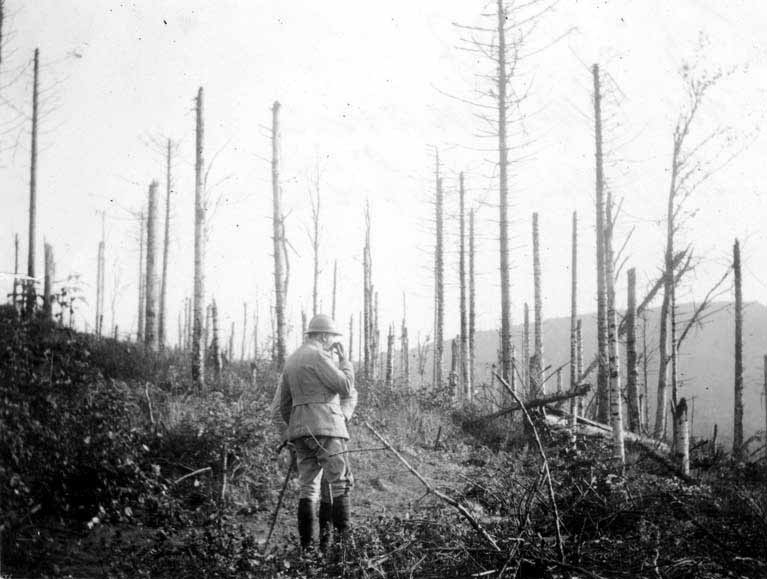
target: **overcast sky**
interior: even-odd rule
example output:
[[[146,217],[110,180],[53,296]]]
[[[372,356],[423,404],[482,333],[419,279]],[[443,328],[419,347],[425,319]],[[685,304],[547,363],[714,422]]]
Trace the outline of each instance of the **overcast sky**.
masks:
[[[373,280],[380,296],[381,326],[400,321],[405,292],[412,335],[432,333],[434,150],[439,147],[448,202],[447,336],[457,332],[457,174],[465,170],[469,204],[478,207],[478,327],[486,330],[498,327],[497,183],[492,140],[478,138],[485,110],[466,104],[489,85],[479,76],[493,70],[482,58],[462,50],[467,34],[451,23],[488,26],[486,3],[455,0],[369,2],[185,1],[94,2],[90,0],[6,0],[10,15],[0,77],[2,92],[0,271],[13,271],[13,233],[19,233],[26,256],[29,153],[28,115],[31,109],[31,59],[35,46],[41,49],[42,119],[38,182],[38,264],[42,264],[42,236],[54,245],[58,278],[80,273],[84,298],[80,319],[92,323],[101,210],[106,211],[106,325],[112,325],[111,302],[115,295],[116,322],[123,331],[136,330],[138,229],[136,218],[152,178],[164,183],[164,156],[157,144],[170,136],[178,146],[173,164],[173,242],[170,249],[169,336],[175,342],[177,314],[192,285],[194,95],[200,85],[205,88],[205,156],[210,168],[210,197],[219,204],[211,218],[207,261],[208,293],[218,299],[226,332],[233,318],[239,327],[243,301],[259,305],[264,336],[273,288],[271,274],[269,129],[273,101],[282,102],[283,187],[291,246],[290,321],[300,328],[300,311],[311,309],[311,274],[309,177],[319,165],[322,202],[322,306],[329,311],[333,263],[337,259],[340,274],[338,318],[344,325],[362,309],[363,206],[369,199],[373,218]],[[692,244],[701,263],[679,300],[701,298],[727,265],[735,236],[743,240],[746,300],[766,301],[767,237],[764,232],[767,135],[763,133],[767,90],[766,6],[761,2],[668,1],[563,1],[545,15],[520,50],[525,55],[512,86],[527,96],[513,124],[511,205],[513,258],[512,282],[513,322],[521,322],[523,302],[532,301],[531,212],[540,211],[545,316],[564,316],[569,308],[570,218],[577,210],[581,220],[580,310],[595,310],[593,128],[590,65],[598,61],[603,69],[607,180],[616,197],[624,200],[616,234],[620,241],[634,229],[625,251],[642,287],[657,275],[663,250],[664,217],[673,128],[686,99],[679,71],[683,63],[697,63],[694,71],[726,73],[706,97],[689,140],[692,146],[716,130],[720,135],[701,150],[702,159],[721,169],[691,196],[679,245]],[[625,296],[625,274],[618,285],[620,304]]]

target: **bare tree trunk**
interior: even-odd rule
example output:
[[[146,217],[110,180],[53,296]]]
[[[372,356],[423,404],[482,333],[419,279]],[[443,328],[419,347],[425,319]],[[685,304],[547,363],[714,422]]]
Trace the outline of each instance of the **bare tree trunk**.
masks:
[[[613,429],[613,457],[622,467],[625,463],[625,452],[623,426],[622,395],[620,376],[620,369],[618,345],[618,332],[615,287],[613,240],[614,227],[612,195],[608,194],[606,213],[606,225],[604,235],[605,253],[604,257],[605,265],[605,276],[607,296],[608,349],[609,361],[609,380],[611,425]]]
[[[371,289],[373,296],[372,326],[373,346],[373,368],[372,377],[375,378],[380,375],[380,336],[379,319],[378,296],[378,291],[372,291],[373,287],[371,284]]]
[[[466,277],[465,256],[466,252],[465,241],[466,234],[465,219],[465,200],[464,173],[460,172],[460,189],[459,193],[460,201],[460,209],[459,213],[460,227],[459,258],[460,311],[460,364],[461,364],[459,385],[461,385],[463,398],[470,402],[472,398],[472,386],[470,381],[469,364],[469,340],[467,323],[466,290]]]
[[[319,168],[315,181],[315,192],[316,196],[310,196],[311,207],[312,211],[312,233],[310,237],[312,246],[313,256],[313,278],[312,301],[312,316],[318,315],[318,285],[320,272],[319,267],[320,224],[320,214],[321,204],[319,184]]]
[[[207,361],[208,357],[209,349],[211,338],[212,314],[212,304],[207,304],[205,311],[205,321],[202,334],[202,342],[203,356]]]
[[[28,258],[27,271],[26,314],[31,318],[36,306],[36,296],[35,279],[36,275],[35,260],[36,253],[37,195],[36,187],[37,179],[37,151],[38,127],[39,49],[35,49],[34,56],[33,89],[30,167],[29,200]]]
[[[690,471],[689,442],[689,430],[687,404],[685,398],[681,398],[679,402],[676,406],[674,414],[677,424],[674,430],[677,437],[674,446],[677,461],[684,475],[689,476]]]
[[[510,278],[508,206],[508,176],[507,115],[508,103],[507,96],[508,82],[506,32],[507,14],[502,0],[497,0],[498,64],[497,91],[498,125],[499,181],[499,213],[500,270],[501,296],[501,376],[508,382],[513,374],[511,354],[511,319]]]
[[[649,363],[647,343],[647,317],[646,313],[642,315],[642,346],[643,350],[642,357],[643,381],[642,419],[642,434],[649,433]]]
[[[641,433],[640,406],[638,388],[637,342],[636,323],[636,274],[635,269],[628,269],[628,295],[626,316],[627,336],[626,350],[627,360],[627,397],[629,430],[635,433]]]
[[[218,383],[221,377],[222,362],[221,358],[219,332],[218,313],[216,302],[214,298],[210,306],[211,316],[211,327],[212,331],[211,344],[210,346],[214,376],[214,380]]]
[[[247,325],[248,313],[247,302],[243,302],[243,323],[242,330],[241,353],[240,360],[245,362],[246,356],[247,330]]]
[[[258,305],[256,302],[256,310],[253,315],[253,348],[254,346],[253,355],[254,363],[258,361],[259,357],[259,322],[258,309]]]
[[[581,377],[583,369],[583,352],[582,329],[582,321],[578,319],[575,333],[576,351],[575,366],[576,376]],[[577,437],[577,428],[578,420],[583,414],[583,402],[582,397],[576,397],[574,405],[571,406],[571,420],[570,424],[571,432],[571,444],[574,449]]]
[[[473,207],[469,213],[469,315],[468,319],[469,327],[468,333],[469,345],[469,372],[468,381],[471,388],[473,388],[475,377],[475,341],[476,319],[476,298],[475,275],[475,226],[474,222],[475,214]],[[514,387],[514,381],[511,386]]]
[[[542,300],[541,277],[539,226],[538,213],[536,211],[533,215],[533,265],[534,287],[534,370],[533,380],[535,390],[533,397],[545,395],[543,348],[542,323]]]
[[[739,242],[736,238],[733,248],[733,261],[735,296],[735,339],[734,384],[733,455],[736,460],[742,460],[743,456],[743,330],[743,310],[742,287],[741,260]]]
[[[166,340],[166,332],[167,314],[166,307],[167,297],[168,267],[170,235],[171,193],[172,189],[171,168],[171,154],[172,142],[168,138],[167,145],[166,168],[166,194],[164,232],[163,253],[163,261],[160,294],[158,326],[158,344],[160,351],[164,351]]]
[[[403,292],[403,315],[401,333],[401,367],[403,383],[406,389],[410,389],[410,376],[409,353],[409,343],[407,321],[407,314],[406,299]]]
[[[301,320],[302,336],[305,336],[307,329],[307,315],[306,313],[303,309],[301,312]]]
[[[578,230],[577,213],[573,211],[572,218],[571,264],[571,300],[570,333],[570,390],[573,391],[578,387],[579,378],[576,367],[577,345],[577,325],[578,321],[577,312],[577,265]],[[577,423],[576,408],[576,399],[570,399],[570,413],[572,417],[571,426],[571,442],[574,446],[575,441],[576,431],[575,427]]]
[[[440,175],[439,155],[437,153],[436,162],[436,187],[435,210],[436,237],[435,250],[435,324],[434,333],[435,339],[434,343],[435,353],[434,357],[433,380],[435,388],[440,388],[442,383],[442,369],[444,332],[444,256],[443,233],[443,219],[444,205],[442,179]]]
[[[606,279],[605,267],[606,263],[604,242],[605,226],[604,185],[602,141],[601,98],[599,66],[594,63],[592,70],[594,93],[595,129],[596,193],[597,275],[597,310],[598,364],[597,397],[597,420],[604,423],[608,423],[609,402],[608,379],[607,311]]]
[[[393,383],[393,360],[394,338],[394,332],[393,325],[390,325],[388,335],[387,342],[386,365],[385,378],[387,386],[391,387]]]
[[[361,354],[363,358],[364,376],[370,380],[373,376],[373,337],[372,332],[373,322],[372,318],[373,314],[372,305],[372,276],[371,272],[372,268],[372,260],[370,244],[370,232],[371,224],[369,203],[366,202],[365,211],[365,241],[363,251],[363,289],[364,293],[363,316],[364,333],[363,334],[363,350]]]
[[[228,354],[228,362],[230,366],[234,363],[234,348],[235,326],[235,322],[232,320],[229,337]]]
[[[18,233],[14,233],[14,275],[12,295],[12,304],[17,314],[19,310],[19,282],[18,278],[19,270],[19,238]],[[2,7],[1,0],[0,1],[0,8]]]
[[[285,312],[288,280],[287,275],[287,259],[284,217],[282,210],[282,194],[280,182],[280,142],[279,119],[280,103],[276,100],[273,105],[272,150],[272,179],[273,201],[273,241],[274,263],[275,293],[276,336],[275,357],[273,361],[275,368],[281,370],[285,361],[287,332]]]
[[[157,181],[152,181],[149,187],[148,201],[147,230],[146,273],[146,306],[144,343],[151,350],[157,350],[157,308],[158,284],[156,263],[157,233],[158,226],[157,219],[157,189],[158,185]]]
[[[45,272],[44,279],[43,302],[43,315],[46,320],[52,320],[52,285],[55,274],[55,266],[52,246],[48,243],[44,243]]]
[[[767,354],[763,358],[763,364],[764,384],[763,384],[765,403],[765,444],[764,446],[765,460],[767,460]]]
[[[529,305],[525,301],[524,306],[523,337],[523,351],[522,355],[524,364],[523,373],[524,382],[523,386],[523,390],[530,399],[534,398],[530,371],[531,362],[530,349],[530,326]]]
[[[139,259],[139,304],[138,319],[137,342],[144,343],[145,319],[145,290],[146,286],[145,279],[145,245],[146,225],[145,214],[143,208],[139,214],[140,226],[140,233],[139,240],[140,244]]]
[[[105,264],[105,215],[102,211],[102,232],[101,239],[98,246],[97,259],[97,272],[96,289],[97,291],[96,300],[95,333],[98,338],[102,336],[104,313],[104,298]]]
[[[204,126],[203,115],[203,88],[199,87],[196,102],[195,178],[195,216],[194,239],[194,281],[192,307],[193,311],[191,344],[192,348],[192,358],[191,371],[193,383],[200,392],[204,388],[205,380],[205,365],[204,348],[201,343],[203,320],[203,311],[205,300],[205,275],[204,271],[205,255],[205,247],[206,209],[204,194],[203,170],[204,166],[203,151]]]
[[[458,370],[460,353],[459,352],[459,344],[460,336],[458,336],[451,341],[451,368],[449,378],[449,382],[451,390],[451,395],[458,397],[457,387],[458,385]]]

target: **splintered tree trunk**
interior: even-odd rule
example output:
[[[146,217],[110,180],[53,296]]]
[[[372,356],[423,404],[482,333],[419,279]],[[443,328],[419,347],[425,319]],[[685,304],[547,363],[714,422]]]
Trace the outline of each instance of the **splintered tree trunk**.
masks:
[[[55,274],[55,266],[52,246],[48,243],[44,243],[45,273],[44,280],[43,303],[43,315],[46,320],[52,320],[52,299],[51,295],[52,291],[52,284]]]
[[[192,334],[191,338],[192,358],[191,372],[193,381],[198,390],[203,390],[205,379],[205,366],[204,347],[201,342],[203,321],[203,312],[205,300],[205,272],[204,274],[206,211],[203,176],[204,165],[203,152],[204,127],[203,116],[203,90],[200,86],[196,101],[195,177],[195,215],[194,238],[194,278],[192,308]]]
[[[743,311],[742,288],[741,261],[739,242],[736,238],[733,248],[733,261],[735,296],[735,341],[734,382],[733,456],[738,460],[743,459],[743,335]]]
[[[373,341],[372,328],[373,324],[372,295],[372,260],[370,244],[370,233],[371,223],[369,202],[366,202],[365,209],[365,235],[363,253],[363,290],[364,294],[363,311],[363,328],[364,326],[362,349],[364,376],[369,379],[373,377]]]
[[[243,302],[243,323],[242,330],[241,353],[240,360],[243,361],[246,359],[247,327],[248,311],[247,302]]]
[[[403,383],[406,388],[410,389],[410,375],[409,352],[409,343],[407,323],[407,314],[406,299],[403,291],[403,316],[401,330],[401,371]]]
[[[542,301],[541,278],[539,226],[538,212],[533,213],[533,264],[534,286],[534,352],[535,360],[533,381],[534,379],[535,389],[534,397],[541,396],[545,394],[543,349],[542,322]]]
[[[508,204],[508,174],[507,119],[508,102],[507,97],[508,82],[506,32],[507,18],[503,0],[497,0],[498,64],[497,91],[498,125],[499,181],[499,214],[500,270],[501,300],[501,377],[509,383],[512,375],[511,342],[511,313]]]
[[[235,326],[235,322],[232,320],[229,337],[228,356],[228,362],[230,366],[233,363],[234,359],[234,348]]]
[[[622,467],[625,463],[625,452],[623,426],[622,398],[618,344],[618,331],[615,290],[613,238],[612,196],[608,195],[604,241],[605,245],[605,276],[607,295],[608,347],[609,365],[610,412],[613,431],[613,457]]]
[[[319,314],[318,305],[318,288],[320,271],[319,266],[320,226],[320,213],[321,203],[319,187],[319,173],[315,180],[316,192],[316,197],[310,196],[313,226],[311,237],[313,256],[313,277],[312,300],[312,316]]]
[[[275,299],[276,332],[275,357],[273,361],[275,368],[281,370],[285,362],[287,333],[286,314],[285,310],[287,295],[287,259],[284,217],[282,210],[282,195],[280,181],[280,142],[279,119],[280,103],[276,100],[273,105],[272,148],[272,182],[273,204],[273,243],[274,265]]]
[[[158,285],[156,261],[157,237],[157,189],[158,185],[157,181],[152,181],[149,187],[148,201],[147,230],[146,273],[146,306],[144,343],[150,350],[157,350],[157,307]]]
[[[221,358],[219,334],[218,313],[216,302],[214,299],[210,307],[211,315],[211,325],[212,335],[210,348],[215,382],[218,382],[221,377],[222,362]]]
[[[640,433],[641,429],[639,394],[638,389],[637,338],[636,325],[636,278],[635,269],[631,267],[628,271],[628,296],[626,317],[627,337],[626,347],[627,367],[627,397],[629,430],[635,433]]]
[[[451,345],[451,369],[449,378],[450,386],[455,396],[457,394],[456,389],[458,381],[458,370],[460,353],[459,352],[459,343],[460,335],[452,340]]]
[[[576,366],[577,344],[577,291],[577,244],[578,238],[577,213],[573,211],[572,218],[571,266],[571,304],[570,329],[570,390],[574,391],[578,385],[579,379]],[[576,402],[574,398],[570,400],[570,410],[571,416],[575,417],[575,412]],[[571,424],[572,432],[572,440],[574,444],[575,431],[573,423]]]
[[[19,282],[18,278],[19,270],[19,237],[17,232],[14,236],[14,275],[12,295],[12,304],[17,313],[18,312],[19,294]]]
[[[144,343],[145,315],[145,250],[145,237],[146,225],[145,214],[143,208],[139,215],[140,227],[140,233],[139,240],[140,244],[139,259],[139,287],[138,292],[139,296],[138,315],[137,343]]]
[[[475,268],[475,238],[474,219],[475,215],[473,207],[469,213],[469,313],[468,320],[469,328],[468,332],[469,346],[469,365],[468,382],[471,388],[473,388],[475,371],[475,349],[476,307]]]
[[[435,388],[440,388],[442,381],[442,366],[444,334],[444,264],[443,231],[443,217],[444,207],[442,179],[439,175],[439,157],[437,153],[436,162],[436,187],[435,210],[436,237],[435,250],[435,312],[434,347],[435,353],[434,357],[433,380]]]
[[[523,364],[524,362],[523,374],[524,382],[523,387],[524,393],[532,399],[534,396],[532,390],[530,370],[531,363],[530,360],[530,326],[529,305],[525,301],[524,306],[523,337]]]
[[[675,429],[676,440],[674,446],[677,461],[684,475],[689,476],[690,469],[689,450],[689,428],[687,404],[685,398],[681,398],[676,406],[674,414],[677,423]]]
[[[393,361],[394,339],[394,332],[393,325],[390,325],[387,340],[386,369],[385,378],[387,386],[391,387],[393,383]]]
[[[459,381],[464,399],[470,401],[472,396],[469,369],[469,353],[466,298],[466,275],[465,258],[466,250],[465,239],[466,235],[465,218],[465,200],[464,173],[460,172],[459,203],[460,207],[459,214],[460,228],[459,255],[460,323],[460,377]]]
[[[606,280],[605,267],[606,263],[604,242],[605,226],[604,187],[602,140],[601,100],[599,66],[594,63],[592,70],[594,93],[595,126],[596,202],[596,232],[597,242],[596,246],[597,280],[597,317],[598,359],[597,398],[597,420],[603,423],[608,423],[609,402],[608,381],[607,309]]]
[[[97,289],[96,302],[95,331],[96,337],[101,337],[103,324],[104,312],[104,296],[105,242],[104,238],[105,234],[104,219],[104,214],[102,211],[102,236],[98,245],[97,260],[97,270],[96,291]]]
[[[36,249],[36,226],[37,192],[36,188],[37,178],[37,151],[38,129],[38,97],[39,75],[39,49],[35,49],[34,57],[32,118],[30,164],[29,207],[28,254],[26,294],[26,312],[29,318],[34,312],[36,301],[35,277],[36,273],[35,263]]]
[[[764,384],[763,384],[765,404],[765,437],[767,438],[767,354],[763,358],[763,364]],[[767,461],[767,439],[765,441],[764,450],[765,458]]]
[[[172,180],[171,177],[171,155],[172,141],[168,139],[167,144],[166,167],[166,196],[165,211],[162,272],[159,303],[158,332],[158,346],[161,351],[165,349],[166,338],[167,310],[166,312],[167,292],[170,226]]]
[[[583,369],[583,354],[582,331],[582,324],[579,318],[576,326],[575,337],[576,347],[575,366],[576,376],[581,377]],[[582,397],[575,397],[574,403],[571,407],[571,420],[570,424],[571,432],[571,445],[575,447],[577,436],[577,431],[578,417],[583,416]]]

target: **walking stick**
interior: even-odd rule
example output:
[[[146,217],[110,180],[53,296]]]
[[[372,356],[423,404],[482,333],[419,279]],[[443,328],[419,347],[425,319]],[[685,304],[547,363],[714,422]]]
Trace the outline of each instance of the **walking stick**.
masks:
[[[281,508],[286,490],[292,473],[295,466],[295,460],[291,460],[278,500],[271,522],[268,534],[263,547],[263,554],[265,555],[277,520],[278,514]]]

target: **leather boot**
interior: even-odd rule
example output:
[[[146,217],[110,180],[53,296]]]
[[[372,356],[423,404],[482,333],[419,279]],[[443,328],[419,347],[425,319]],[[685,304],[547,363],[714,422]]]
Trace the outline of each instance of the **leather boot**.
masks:
[[[351,529],[350,520],[350,508],[349,495],[347,494],[346,494],[333,498],[332,513],[333,524],[338,534],[339,538],[344,539]]]
[[[310,548],[313,541],[315,514],[315,503],[311,499],[305,498],[300,498],[298,504],[298,526],[301,548],[306,549]]]
[[[321,500],[319,510],[319,543],[321,551],[326,551],[329,545],[332,533],[332,515],[333,503],[324,501]]]

